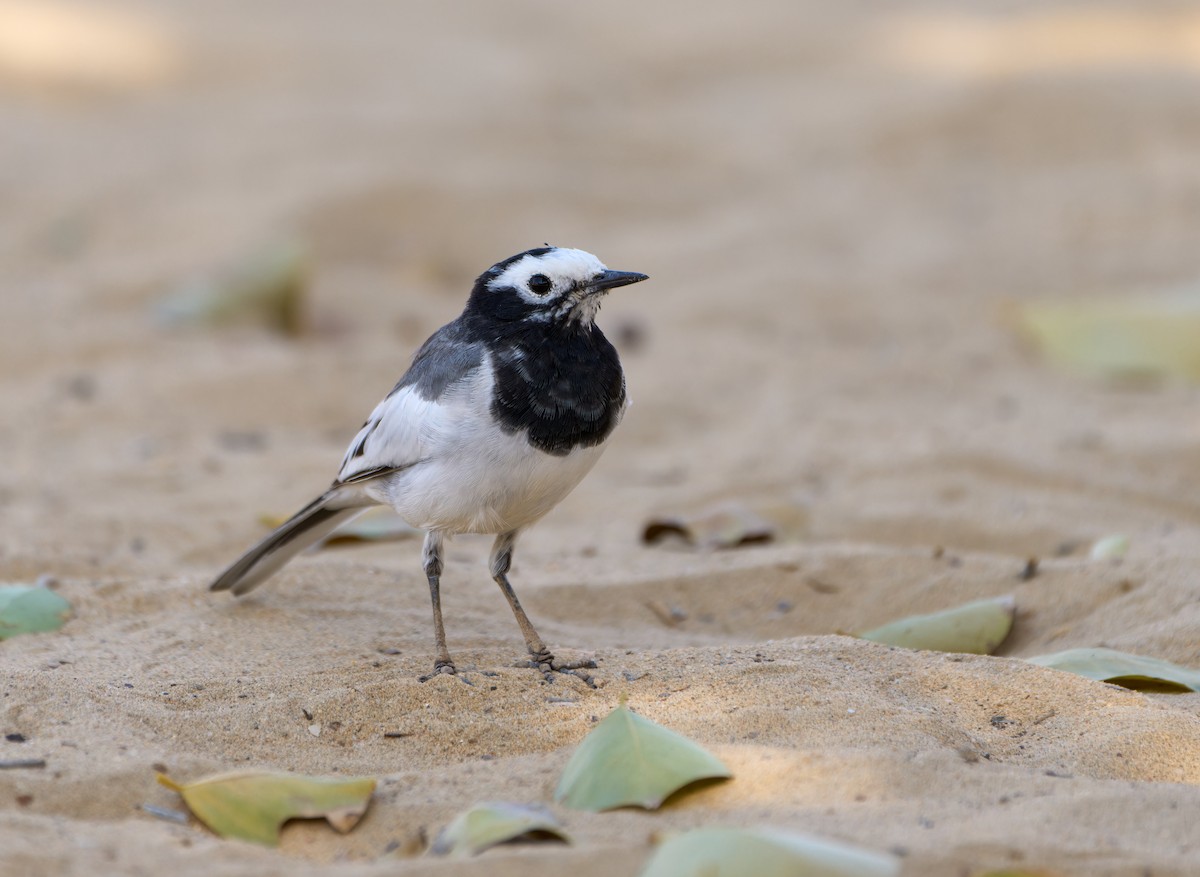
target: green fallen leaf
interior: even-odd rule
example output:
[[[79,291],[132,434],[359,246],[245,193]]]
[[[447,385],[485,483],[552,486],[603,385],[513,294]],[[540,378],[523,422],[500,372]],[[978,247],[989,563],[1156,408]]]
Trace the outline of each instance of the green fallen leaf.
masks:
[[[159,318],[168,325],[220,325],[237,322],[263,322],[289,336],[303,332],[303,303],[308,277],[307,257],[303,247],[293,241],[284,241],[265,246],[206,276],[191,279],[172,292],[158,307]]]
[[[700,779],[727,778],[733,776],[721,761],[690,740],[632,712],[623,705],[613,710],[586,736],[568,762],[557,786],[554,798],[576,809],[598,811],[631,805],[655,810],[674,792]]]
[[[1177,692],[1200,691],[1200,671],[1182,667],[1163,660],[1130,654],[1107,648],[1080,648],[1025,659],[1037,665],[1073,673],[1095,680],[1108,682],[1136,690],[1144,689]]]
[[[900,861],[893,856],[869,851],[828,840],[770,829],[752,830],[710,828],[692,830],[668,839],[657,849],[642,872],[640,877],[741,877],[748,874],[757,877],[894,877],[900,873]]]
[[[338,831],[344,833],[352,829],[366,810],[377,781],[368,778],[340,779],[301,776],[282,773],[258,773],[237,772],[217,775],[186,784],[178,784],[162,774],[158,774],[158,782],[179,793],[197,818],[221,837],[236,838],[270,846],[277,846],[280,828],[288,820],[294,818],[324,818]]]
[[[907,648],[959,653],[992,654],[1010,633],[1015,614],[1015,603],[1011,595],[976,601],[951,609],[927,615],[917,615],[892,622],[861,634],[861,638],[885,644]]]
[[[319,543],[321,547],[346,543],[398,540],[422,535],[422,531],[413,527],[406,522],[390,508],[380,507],[367,511],[339,527]]]
[[[67,600],[48,588],[40,585],[12,585],[0,585],[0,640],[25,633],[43,632],[58,630],[70,615],[71,607]]]
[[[1077,371],[1108,378],[1171,377],[1200,382],[1200,289],[1187,289],[1173,293],[1124,299],[1025,304],[1018,311],[1020,326],[1052,361]]]
[[[392,509],[385,507],[377,507],[363,513],[342,525],[316,544],[314,550],[327,547],[363,542],[390,541],[411,538],[421,535],[423,531],[414,528],[397,515]],[[259,516],[259,522],[267,528],[275,529],[287,521],[290,517],[264,514]]]
[[[552,813],[540,806],[500,802],[480,803],[460,814],[439,833],[431,848],[433,854],[458,856],[475,855],[492,846],[535,833],[542,833],[568,843],[569,839]]]
[[[1092,546],[1089,552],[1089,558],[1093,560],[1118,559],[1123,557],[1128,551],[1130,544],[1127,536],[1116,534],[1097,540]]]

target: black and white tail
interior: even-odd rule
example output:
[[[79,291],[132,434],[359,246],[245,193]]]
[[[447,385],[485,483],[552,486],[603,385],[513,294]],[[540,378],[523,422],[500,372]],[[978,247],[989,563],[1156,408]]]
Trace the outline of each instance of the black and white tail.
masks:
[[[331,533],[337,527],[365,510],[366,505],[343,506],[336,491],[330,491],[306,506],[226,569],[210,586],[210,590],[218,591],[229,590],[236,596],[243,595],[271,576],[294,556]],[[336,507],[330,508],[330,503],[336,503]]]

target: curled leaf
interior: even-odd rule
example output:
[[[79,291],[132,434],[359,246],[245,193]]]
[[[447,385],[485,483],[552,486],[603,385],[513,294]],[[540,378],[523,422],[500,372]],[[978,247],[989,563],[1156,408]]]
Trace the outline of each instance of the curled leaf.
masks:
[[[1031,663],[1050,668],[1074,673],[1094,680],[1108,682],[1132,689],[1177,692],[1200,691],[1200,671],[1182,667],[1163,660],[1130,654],[1107,648],[1079,648],[1026,659]]]
[[[236,838],[270,846],[277,846],[280,829],[287,820],[294,818],[324,818],[339,832],[346,833],[355,826],[365,811],[376,784],[374,778],[334,779],[278,773],[255,773],[238,772],[221,774],[186,784],[179,784],[159,773],[157,781],[180,794],[196,817],[221,837]]]
[[[724,503],[687,516],[665,516],[650,520],[644,527],[642,538],[646,544],[655,544],[671,536],[680,538],[688,544],[711,549],[724,549],[745,545],[771,542],[776,536],[776,526],[756,511],[740,503]]]
[[[640,877],[690,877],[703,874],[707,877],[739,877],[750,874],[761,877],[894,877],[900,873],[899,860],[895,857],[824,839],[771,829],[744,830],[740,829],[709,828],[692,830],[668,839],[655,851]]]
[[[895,621],[861,634],[861,638],[885,644],[907,648],[959,653],[992,654],[1009,635],[1015,616],[1015,602],[1011,595],[972,602],[955,608],[927,615],[917,615]]]
[[[598,811],[624,806],[638,806],[655,810],[674,792],[700,779],[727,778],[733,775],[721,761],[692,741],[637,714],[622,705],[612,711],[584,739],[566,765],[555,792],[555,799],[576,809]]]
[[[1053,361],[1077,371],[1108,378],[1172,377],[1197,382],[1200,377],[1200,289],[1192,288],[1162,295],[1110,300],[1027,304],[1019,310],[1021,328]]]
[[[301,246],[294,242],[279,242],[254,252],[208,276],[195,278],[183,284],[159,305],[159,317],[168,325],[220,325],[237,322],[260,322],[291,336],[303,332],[303,300],[307,286],[308,270],[306,254]]]
[[[540,833],[568,843],[570,840],[553,814],[541,806],[499,802],[479,803],[460,814],[439,833],[431,848],[433,854],[458,856],[475,855],[492,846],[530,835]]]
[[[71,607],[67,600],[44,585],[0,585],[0,640],[25,633],[43,632],[57,630],[70,617]]]

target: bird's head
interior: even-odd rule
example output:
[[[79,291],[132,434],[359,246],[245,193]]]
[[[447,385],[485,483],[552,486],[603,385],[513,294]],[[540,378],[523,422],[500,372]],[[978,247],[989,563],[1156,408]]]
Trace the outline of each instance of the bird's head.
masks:
[[[646,274],[610,270],[592,254],[576,249],[546,246],[519,253],[492,266],[476,280],[467,308],[468,312],[507,322],[522,321],[568,324],[591,325],[603,296],[610,289],[648,279]]]

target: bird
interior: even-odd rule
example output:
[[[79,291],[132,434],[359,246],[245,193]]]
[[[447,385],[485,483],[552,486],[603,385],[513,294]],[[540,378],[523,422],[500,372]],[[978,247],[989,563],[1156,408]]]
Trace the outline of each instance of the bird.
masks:
[[[459,533],[494,534],[489,571],[510,606],[530,656],[525,665],[538,669],[549,682],[560,672],[591,679],[583,670],[595,662],[561,660],[547,647],[524,611],[508,578],[517,536],[562,501],[595,465],[630,403],[618,353],[594,321],[604,296],[613,289],[649,279],[645,273],[610,270],[594,254],[578,249],[546,245],[520,252],[495,264],[476,278],[461,315],[432,334],[413,356],[410,366],[353,437],[331,486],[233,563],[209,587],[242,596],[273,575],[293,557],[369,507],[388,505],[408,524],[424,532],[421,558],[432,604],[435,656],[433,671],[420,680],[459,673],[447,646],[440,599],[445,540]]]

